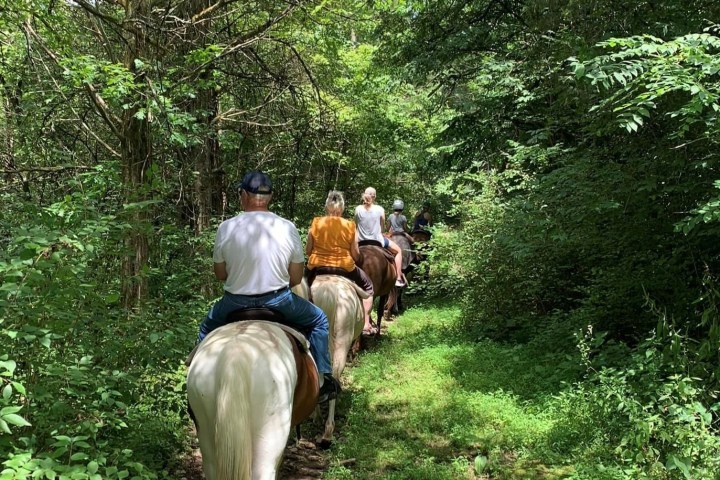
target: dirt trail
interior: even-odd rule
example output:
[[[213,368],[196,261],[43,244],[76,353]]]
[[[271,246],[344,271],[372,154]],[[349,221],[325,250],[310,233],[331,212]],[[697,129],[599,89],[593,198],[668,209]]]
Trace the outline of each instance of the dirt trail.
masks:
[[[328,455],[313,442],[303,437],[297,444],[292,433],[288,446],[285,449],[279,478],[285,480],[308,480],[321,479],[328,467]],[[182,463],[181,471],[176,475],[179,480],[204,480],[201,455],[197,444],[197,440],[193,435],[192,453],[186,457]]]

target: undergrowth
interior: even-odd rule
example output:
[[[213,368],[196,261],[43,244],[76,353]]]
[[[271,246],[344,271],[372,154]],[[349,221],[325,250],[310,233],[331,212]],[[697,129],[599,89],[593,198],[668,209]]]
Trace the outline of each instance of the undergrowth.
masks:
[[[327,476],[331,479],[410,478],[464,479],[468,478],[533,479],[571,478],[576,479],[676,478],[713,479],[717,476],[719,447],[710,412],[698,400],[698,385],[690,378],[662,376],[656,350],[644,355],[628,354],[626,369],[592,370],[592,337],[573,338],[570,334],[554,345],[545,336],[526,343],[505,344],[483,337],[465,328],[460,308],[446,301],[416,304],[396,321],[376,348],[363,354],[355,367],[345,371],[350,393],[341,400],[348,412],[342,435],[333,452],[337,460],[355,458],[354,467],[333,467]]]

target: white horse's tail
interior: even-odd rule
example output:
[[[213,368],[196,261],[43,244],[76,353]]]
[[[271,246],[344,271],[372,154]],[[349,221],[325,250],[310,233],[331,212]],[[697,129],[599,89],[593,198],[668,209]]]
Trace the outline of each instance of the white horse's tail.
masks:
[[[363,319],[362,304],[358,298],[357,293],[361,292],[365,294],[355,283],[345,277],[337,276],[327,276],[323,275],[316,278],[313,284],[313,302],[324,311],[328,318],[329,324],[330,346],[333,364],[333,373],[339,375],[344,367],[344,359],[354,339],[359,336],[362,329]]]
[[[215,430],[215,437],[217,469],[217,480],[250,480],[252,472],[252,441],[250,409],[250,387],[247,382],[251,379],[251,374],[248,370],[247,362],[238,355],[238,349],[229,349],[226,353],[229,357],[220,373],[217,395],[217,410]]]

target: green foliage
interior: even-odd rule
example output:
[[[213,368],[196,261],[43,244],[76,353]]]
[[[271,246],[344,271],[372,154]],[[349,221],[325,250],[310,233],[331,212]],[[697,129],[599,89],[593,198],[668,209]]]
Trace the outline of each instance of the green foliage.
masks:
[[[582,435],[581,444],[589,445],[606,442],[614,446],[612,453],[621,463],[624,473],[632,478],[687,478],[712,479],[720,466],[717,461],[720,441],[714,429],[712,411],[706,407],[707,393],[715,396],[717,392],[704,392],[698,377],[688,377],[677,362],[671,363],[661,354],[666,339],[654,337],[644,343],[621,368],[602,368],[591,376],[589,382],[580,385],[578,389],[570,394],[570,404],[585,411],[585,432],[594,431],[597,437]],[[560,424],[558,430],[568,426]]]
[[[598,44],[599,48],[620,50],[615,53],[597,56],[586,62],[570,59],[576,77],[589,79],[592,85],[616,91],[596,105],[593,110],[611,110],[617,117],[619,124],[629,132],[637,132],[654,110],[665,110],[664,114],[680,123],[674,136],[683,137],[699,125],[709,139],[717,133],[717,117],[720,106],[718,100],[720,93],[720,38],[713,33],[718,31],[718,27],[709,27],[703,34],[689,34],[667,42],[649,35],[624,38],[613,38]]]

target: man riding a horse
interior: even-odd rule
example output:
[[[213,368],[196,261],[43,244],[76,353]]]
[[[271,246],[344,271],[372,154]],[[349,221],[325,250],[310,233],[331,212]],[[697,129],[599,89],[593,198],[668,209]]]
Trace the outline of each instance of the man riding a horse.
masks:
[[[339,383],[331,374],[328,340],[328,319],[321,309],[292,292],[291,288],[302,282],[304,267],[304,253],[298,231],[293,223],[269,211],[269,204],[272,198],[272,183],[269,177],[261,172],[250,172],[244,177],[239,189],[241,206],[244,212],[224,222],[219,226],[213,251],[214,271],[217,279],[224,282],[224,296],[214,304],[200,326],[198,341],[202,341],[210,332],[231,322],[228,315],[238,310],[253,308],[266,308],[281,314],[290,325],[307,332],[311,351],[320,375],[320,404],[336,397],[340,389]]]

